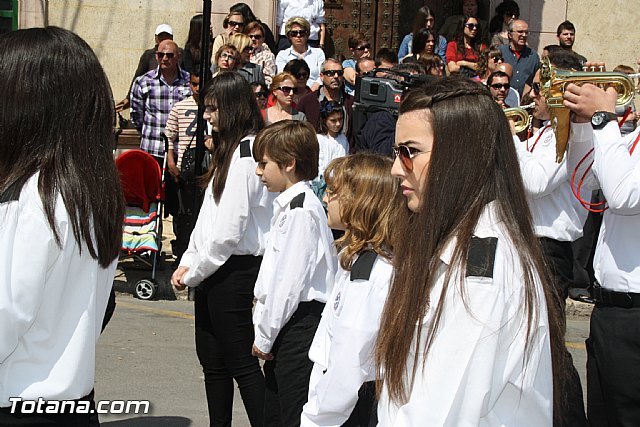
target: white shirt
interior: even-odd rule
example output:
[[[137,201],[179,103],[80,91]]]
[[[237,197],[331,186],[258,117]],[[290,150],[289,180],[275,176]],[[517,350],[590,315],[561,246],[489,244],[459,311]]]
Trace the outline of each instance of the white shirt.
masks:
[[[345,135],[341,134],[334,138],[327,134],[317,134],[317,138],[319,146],[319,158],[318,169],[319,171],[318,178],[322,177],[329,163],[333,160],[340,157],[344,157],[348,151],[348,141]]]
[[[274,210],[267,247],[254,289],[256,300],[253,318],[255,329],[255,344],[262,352],[269,353],[280,331],[284,327],[296,310],[300,302],[318,301],[323,303],[327,301],[333,287],[337,265],[337,257],[333,242],[333,237],[327,223],[327,217],[320,202],[306,182],[299,182],[280,194],[273,203]],[[290,202],[301,193],[305,193],[302,207],[291,209]]]
[[[286,35],[285,30],[285,26],[289,19],[296,17],[301,17],[306,19],[310,25],[310,31],[309,40],[319,40],[320,25],[325,22],[324,4],[323,0],[279,0],[278,5],[278,11],[276,20],[277,24],[280,28],[280,35]]]
[[[11,407],[9,396],[32,400],[42,397],[46,399],[77,399],[85,396],[94,388],[95,360],[95,348],[100,332],[117,262],[104,269],[90,256],[86,244],[79,245],[74,237],[68,215],[61,196],[57,198],[55,209],[55,222],[62,245],[57,245],[47,220],[37,188],[38,173],[27,181],[18,199],[0,204],[0,335],[0,407]]]
[[[565,157],[560,163],[556,163],[556,139],[551,125],[546,125],[534,133],[528,140],[522,141],[514,137],[522,175],[532,215],[535,232],[537,236],[550,238],[560,241],[574,241],[582,236],[583,226],[588,213],[580,204],[573,194],[570,185],[570,181],[573,170],[568,165]],[[582,198],[590,196],[585,191]]]
[[[214,199],[211,182],[207,187],[199,215],[190,239],[189,245],[179,264],[189,268],[183,279],[188,286],[195,287],[218,270],[232,255],[250,255],[259,256],[264,253],[265,243],[272,212],[273,196],[268,193],[255,172],[257,165],[249,150],[241,157],[243,144],[249,144],[252,150],[254,137],[245,137],[233,153],[224,190],[218,204]]]
[[[307,87],[312,87],[314,83],[322,84],[320,73],[322,64],[323,64],[326,58],[323,50],[319,48],[314,48],[309,46],[303,57],[294,51],[292,47],[279,51],[276,57],[276,64],[278,73],[283,72],[286,64],[293,59],[302,59],[306,62],[310,69],[310,73],[307,82]]]
[[[301,426],[341,426],[350,416],[358,400],[358,392],[363,383],[376,379],[374,352],[382,311],[386,300],[393,271],[391,263],[383,257],[377,255],[368,279],[358,278],[351,279],[351,271],[343,270],[340,266],[336,278],[336,283],[331,296],[325,308],[309,352],[309,357],[314,363],[310,378],[308,402],[304,405],[301,420]],[[353,262],[355,270],[358,261]]]
[[[605,211],[594,258],[594,267],[595,277],[602,286],[612,291],[640,293],[640,252],[638,251],[640,239],[640,143],[636,147],[632,155],[628,155],[632,145],[640,133],[640,128],[624,137],[620,137],[620,130],[615,122],[611,122],[600,130],[593,130],[590,124],[578,125],[572,122],[572,129],[583,143],[580,145],[590,149],[592,140],[594,149],[592,173],[603,193],[609,208]],[[581,156],[577,155],[575,159],[580,160]],[[583,164],[581,171],[585,169]]]
[[[547,309],[541,285],[536,281],[539,303],[536,324],[532,325],[531,350],[524,365],[526,332],[526,314],[523,309],[523,275],[517,250],[506,235],[502,225],[497,220],[494,207],[490,204],[481,216],[474,233],[478,238],[497,237],[493,278],[466,276],[464,283],[466,307],[461,298],[459,280],[453,278],[446,292],[440,326],[426,360],[423,352],[424,348],[419,349],[415,382],[406,403],[400,406],[390,401],[387,388],[383,388],[378,407],[379,426],[498,426],[539,427],[552,425],[553,401],[553,381]],[[438,279],[431,293],[434,297],[423,321],[422,347],[425,343],[427,326],[433,320],[436,302],[442,290],[445,274],[451,261],[454,245],[452,241],[443,251]],[[415,340],[407,360],[407,372],[412,372]]]

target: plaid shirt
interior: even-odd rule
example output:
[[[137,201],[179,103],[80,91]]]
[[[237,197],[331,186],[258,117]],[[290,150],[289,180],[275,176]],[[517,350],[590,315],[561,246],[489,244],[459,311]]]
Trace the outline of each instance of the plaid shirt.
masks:
[[[137,78],[132,87],[130,96],[131,108],[130,116],[141,136],[141,149],[155,156],[160,157],[164,155],[164,143],[160,136],[166,124],[171,110],[176,103],[191,95],[189,83],[189,73],[178,68],[178,75],[172,84],[168,84],[162,77],[158,67]]]

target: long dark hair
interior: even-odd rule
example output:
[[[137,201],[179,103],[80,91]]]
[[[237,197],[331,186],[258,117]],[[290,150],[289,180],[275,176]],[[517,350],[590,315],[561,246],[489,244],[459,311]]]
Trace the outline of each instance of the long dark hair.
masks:
[[[415,35],[420,28],[425,28],[425,23],[427,18],[431,16],[435,19],[435,15],[429,7],[425,5],[421,7],[417,10],[416,15],[413,22],[412,33]]]
[[[466,58],[466,52],[464,36],[464,29],[469,19],[474,18],[478,25],[476,35],[470,42],[471,48],[478,57],[480,53],[481,43],[481,33],[479,25],[479,20],[477,17],[469,15],[464,15],[463,19],[460,22],[456,35],[457,50],[459,54],[461,54]]]
[[[264,121],[252,90],[248,82],[241,76],[234,72],[222,72],[211,80],[206,89],[203,97],[205,104],[214,104],[218,109],[218,132],[213,133],[214,146],[212,163],[210,169],[203,177],[203,182],[206,187],[212,180],[214,200],[218,203],[225,188],[227,176],[232,156],[242,139],[248,135],[255,134],[264,127]]]
[[[399,114],[422,110],[434,131],[433,151],[421,196],[421,209],[395,225],[398,238],[393,254],[399,260],[383,314],[376,352],[376,359],[380,375],[392,401],[406,402],[408,392],[407,377],[412,382],[419,367],[418,358],[421,353],[426,357],[441,326],[445,293],[457,281],[464,300],[465,293],[463,283],[467,256],[472,235],[481,214],[489,202],[494,202],[498,221],[503,223],[507,236],[513,243],[523,271],[523,300],[521,304],[526,334],[526,350],[529,355],[540,311],[540,296],[535,288],[537,280],[541,281],[549,318],[554,383],[554,399],[559,403],[563,397],[564,329],[557,296],[553,289],[533,227],[515,148],[505,115],[482,86],[463,78],[446,78],[410,90],[401,104]],[[440,257],[445,245],[456,237],[451,265],[445,277],[442,294],[431,294],[439,274]],[[434,320],[424,327],[422,321],[430,306],[434,311]],[[415,357],[409,355],[415,335],[417,340]],[[427,328],[425,341],[420,339],[423,328]],[[407,368],[407,361],[413,362],[413,371]]]
[[[425,28],[420,28],[414,35],[412,43],[412,54],[417,55],[422,54],[431,35],[434,40],[434,49],[432,54],[435,54],[438,46],[438,35],[433,30]]]
[[[189,29],[188,38],[185,44],[185,50],[190,52],[195,61],[199,61],[200,60],[202,45],[201,47],[202,38],[203,16],[202,14],[197,14],[191,18],[190,23]]]
[[[61,196],[69,218],[75,240],[80,244],[84,243],[90,255],[106,268],[119,254],[121,240],[124,203],[118,174],[113,160],[114,136],[113,129],[115,113],[109,82],[95,54],[84,40],[67,30],[56,27],[47,27],[13,31],[0,36],[0,157],[0,194],[18,196],[25,183],[38,172],[38,189],[46,217],[57,243],[62,244],[55,223],[56,200]]]

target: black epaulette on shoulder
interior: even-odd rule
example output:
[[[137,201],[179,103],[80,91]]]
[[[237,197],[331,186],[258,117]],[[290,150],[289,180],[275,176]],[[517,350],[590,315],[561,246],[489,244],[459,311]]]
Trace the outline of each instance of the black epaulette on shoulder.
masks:
[[[303,205],[305,198],[305,193],[303,192],[294,197],[291,201],[289,205],[290,209],[301,208],[303,207]]]
[[[371,250],[366,250],[359,254],[359,256],[352,266],[350,277],[350,281],[359,280],[369,280],[372,272],[373,266],[378,255],[375,251]]]
[[[251,157],[252,155],[251,151],[250,142],[249,140],[242,140],[240,143],[240,157],[242,158],[247,157]]]
[[[467,259],[466,273],[466,277],[471,276],[493,278],[493,273],[498,239],[494,237],[482,238],[472,236]]]

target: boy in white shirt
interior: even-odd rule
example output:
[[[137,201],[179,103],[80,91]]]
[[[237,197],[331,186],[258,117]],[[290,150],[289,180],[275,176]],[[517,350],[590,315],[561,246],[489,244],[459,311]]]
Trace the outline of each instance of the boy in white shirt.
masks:
[[[313,364],[307,355],[324,307],[333,287],[337,265],[337,256],[323,206],[310,188],[308,181],[316,177],[318,170],[318,145],[314,130],[308,123],[286,120],[274,124],[262,130],[256,137],[253,154],[258,164],[256,172],[270,192],[281,192],[274,202],[274,211],[267,246],[255,287],[256,304],[253,319],[255,330],[254,355],[265,360],[264,368],[266,384],[265,409],[265,425],[299,425],[302,408],[307,399],[309,379]]]

